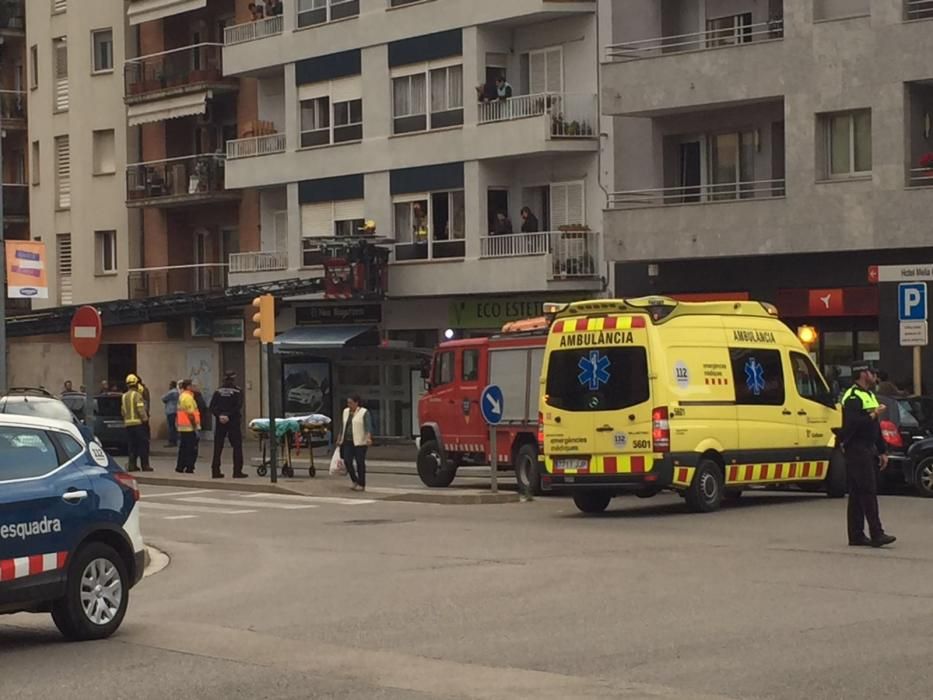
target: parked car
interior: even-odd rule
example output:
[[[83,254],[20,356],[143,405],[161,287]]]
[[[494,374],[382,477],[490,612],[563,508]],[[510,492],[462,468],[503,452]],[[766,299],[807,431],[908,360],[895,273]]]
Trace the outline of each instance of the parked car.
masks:
[[[127,431],[122,417],[121,408],[122,395],[117,392],[108,392],[95,395],[93,402],[93,413],[94,417],[93,428],[94,434],[105,449],[116,451],[126,455],[128,447]]]
[[[0,397],[0,414],[22,415],[61,421],[70,422],[74,424],[87,442],[94,441],[95,437],[93,430],[81,421],[73,411],[61,400],[42,388],[20,387],[9,388],[7,395]]]
[[[877,400],[887,408],[881,417],[880,424],[882,435],[887,445],[889,460],[888,468],[884,472],[885,482],[901,482],[912,483],[915,469],[914,461],[910,456],[913,445],[930,439],[930,431],[923,427],[916,414],[910,398],[879,395]],[[931,453],[933,453],[933,444],[931,444]]]

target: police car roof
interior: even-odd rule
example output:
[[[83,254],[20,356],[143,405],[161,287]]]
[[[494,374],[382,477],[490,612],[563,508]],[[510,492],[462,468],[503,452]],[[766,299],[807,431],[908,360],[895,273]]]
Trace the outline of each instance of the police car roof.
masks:
[[[7,426],[24,427],[40,429],[50,429],[69,434],[84,445],[84,440],[80,432],[74,423],[66,421],[25,415],[11,414],[0,414],[0,427]]]

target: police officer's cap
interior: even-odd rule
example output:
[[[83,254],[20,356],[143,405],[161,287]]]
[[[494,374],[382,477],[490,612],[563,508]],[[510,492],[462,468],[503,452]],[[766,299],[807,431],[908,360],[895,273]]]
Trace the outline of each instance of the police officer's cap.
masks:
[[[877,374],[877,370],[872,363],[863,361],[854,363],[851,368],[853,377],[856,377],[862,373],[867,371],[873,373]]]

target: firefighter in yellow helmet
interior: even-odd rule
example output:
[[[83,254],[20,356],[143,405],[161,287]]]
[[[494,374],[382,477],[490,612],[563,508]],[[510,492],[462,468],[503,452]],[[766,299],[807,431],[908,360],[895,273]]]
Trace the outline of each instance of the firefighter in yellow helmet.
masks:
[[[127,432],[128,454],[128,471],[133,472],[140,470],[137,461],[145,472],[153,471],[150,464],[149,416],[138,377],[131,373],[126,378],[127,391],[122,395],[121,404],[121,412]]]

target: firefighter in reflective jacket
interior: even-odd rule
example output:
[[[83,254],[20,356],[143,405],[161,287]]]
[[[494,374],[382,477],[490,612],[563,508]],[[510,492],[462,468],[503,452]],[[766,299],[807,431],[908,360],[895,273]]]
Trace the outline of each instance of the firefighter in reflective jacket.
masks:
[[[858,363],[852,369],[854,384],[842,396],[843,423],[839,436],[846,463],[848,498],[847,516],[849,545],[881,547],[893,543],[896,538],[885,533],[880,520],[877,497],[877,479],[876,470],[878,466],[883,470],[887,467],[886,447],[881,432],[879,419],[885,408],[878,400],[873,390],[878,378],[872,367],[866,363]],[[864,526],[867,519],[870,537],[865,537]]]
[[[150,441],[149,436],[149,417],[142,392],[139,389],[139,380],[137,376],[131,373],[126,378],[127,391],[121,397],[121,413],[127,433],[128,463],[128,471],[132,472],[139,471],[138,462],[141,464],[142,470],[148,472],[153,470],[150,465],[149,454]]]
[[[176,419],[176,423],[179,436],[179,448],[176,466],[176,472],[193,474],[198,454],[198,433],[201,429],[201,415],[192,388],[192,382],[189,378],[180,382],[179,387],[181,391]]]
[[[241,428],[243,399],[242,391],[236,384],[236,374],[232,372],[225,372],[223,385],[214,392],[210,404],[210,410],[216,421],[212,467],[212,478],[224,478],[221,468],[221,460],[225,439],[229,439],[233,452],[233,478],[245,478],[249,476],[243,472],[243,453]]]

